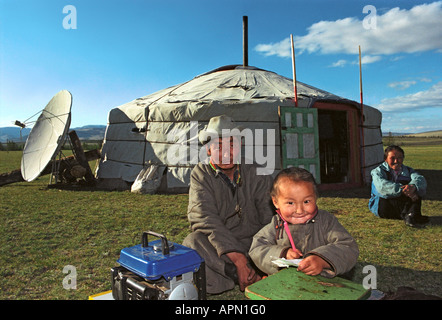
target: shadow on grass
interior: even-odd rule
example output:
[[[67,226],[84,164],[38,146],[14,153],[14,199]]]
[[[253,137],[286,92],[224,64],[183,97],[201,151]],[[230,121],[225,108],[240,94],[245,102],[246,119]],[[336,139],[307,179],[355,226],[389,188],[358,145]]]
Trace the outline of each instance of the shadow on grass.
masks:
[[[427,183],[427,193],[423,200],[433,200],[442,201],[442,192],[441,194],[442,186],[442,170],[432,170],[416,169],[416,171],[423,175],[426,179]]]
[[[375,284],[377,289],[386,294],[396,293],[399,287],[409,287],[414,289],[423,294],[435,296],[442,299],[442,286],[440,280],[442,276],[442,272],[415,270],[401,267],[389,266],[358,262],[354,269],[352,271],[349,279],[357,283],[364,284],[364,277],[367,284]],[[363,269],[367,266],[373,266],[374,268]],[[375,283],[370,281],[372,276],[374,277]]]
[[[429,224],[427,225],[442,225],[442,216],[430,216],[429,219]]]

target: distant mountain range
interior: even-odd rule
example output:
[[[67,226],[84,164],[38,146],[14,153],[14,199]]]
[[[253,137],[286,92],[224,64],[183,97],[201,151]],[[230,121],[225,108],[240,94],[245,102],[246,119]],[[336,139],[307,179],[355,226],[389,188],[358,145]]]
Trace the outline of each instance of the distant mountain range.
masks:
[[[413,134],[411,133],[406,133],[390,132],[382,132],[382,136],[386,137],[387,136],[403,136]]]
[[[419,133],[404,133],[388,132],[384,132],[381,134],[385,137],[392,135],[390,136],[404,136],[423,137],[441,137],[442,135],[442,130],[438,130],[434,131],[430,131]]]
[[[0,127],[0,143],[6,143],[7,141],[20,142],[26,142],[28,136],[31,130],[30,128],[9,127]],[[71,128],[69,130],[75,130],[80,140],[103,140],[106,128],[106,125],[88,125],[83,127]]]

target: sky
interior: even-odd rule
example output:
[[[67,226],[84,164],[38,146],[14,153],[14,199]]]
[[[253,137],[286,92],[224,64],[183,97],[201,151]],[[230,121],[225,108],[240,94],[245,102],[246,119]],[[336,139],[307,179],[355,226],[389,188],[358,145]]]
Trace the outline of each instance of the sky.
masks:
[[[383,114],[382,132],[415,133],[442,129],[442,1],[362,0],[157,0],[40,0],[0,0],[0,127],[11,126],[15,120],[32,122],[55,94],[64,89],[71,91],[73,98],[71,128],[89,125],[106,125],[109,111],[115,107],[171,86],[190,80],[196,76],[225,65],[243,64],[242,33],[242,16],[248,16],[248,61],[250,65],[292,78],[292,61],[290,53],[290,34],[294,37],[297,80],[348,99],[360,101],[358,50],[361,45],[362,58],[363,102],[380,110]]]

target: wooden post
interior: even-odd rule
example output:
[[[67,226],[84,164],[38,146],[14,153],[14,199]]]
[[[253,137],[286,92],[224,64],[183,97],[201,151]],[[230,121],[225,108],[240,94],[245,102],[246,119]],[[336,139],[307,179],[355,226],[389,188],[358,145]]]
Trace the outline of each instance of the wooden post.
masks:
[[[246,67],[248,66],[248,18],[247,16],[243,16],[243,66]]]
[[[362,159],[361,160],[362,166],[361,170],[362,182],[363,184],[365,181],[365,147],[364,126],[364,114],[363,95],[362,76],[362,72],[361,51],[361,47],[359,44],[359,70],[360,92],[360,96],[361,114],[360,118],[361,136],[361,155]]]
[[[76,158],[80,165],[84,167],[86,170],[85,179],[87,182],[91,182],[95,181],[95,179],[92,173],[91,169],[87,160],[79,138],[78,137],[78,136],[74,130],[73,130],[69,132],[69,136],[71,140],[72,145],[74,154]]]
[[[361,111],[363,111],[363,94],[362,77],[361,60],[361,47],[359,44],[359,71],[360,89],[360,95]]]
[[[293,80],[294,92],[294,96],[295,106],[298,107],[297,87],[296,78],[296,70],[295,57],[294,46],[293,35],[291,34],[291,45],[292,63]]]

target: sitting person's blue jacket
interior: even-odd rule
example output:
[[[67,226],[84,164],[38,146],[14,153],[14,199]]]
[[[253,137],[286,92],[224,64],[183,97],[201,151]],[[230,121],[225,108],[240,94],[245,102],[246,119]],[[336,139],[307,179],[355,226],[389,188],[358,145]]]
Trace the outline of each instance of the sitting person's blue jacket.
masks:
[[[379,197],[386,199],[400,197],[402,192],[401,186],[409,184],[416,186],[417,194],[421,197],[425,196],[427,185],[425,178],[414,170],[413,168],[403,165],[401,172],[395,182],[394,176],[390,168],[386,162],[384,162],[376,168],[371,171],[372,180],[371,195],[369,202],[369,210],[378,216]]]

